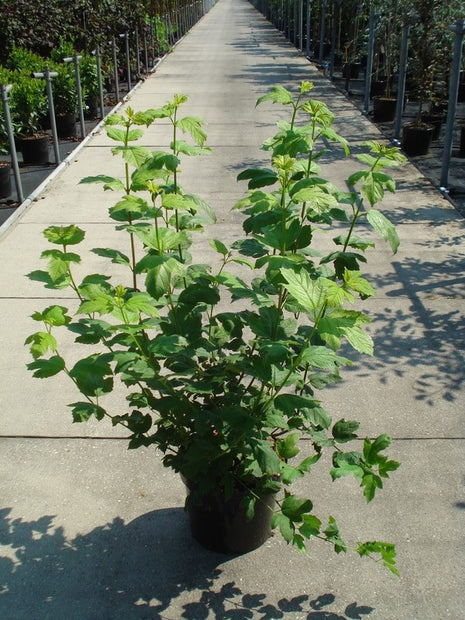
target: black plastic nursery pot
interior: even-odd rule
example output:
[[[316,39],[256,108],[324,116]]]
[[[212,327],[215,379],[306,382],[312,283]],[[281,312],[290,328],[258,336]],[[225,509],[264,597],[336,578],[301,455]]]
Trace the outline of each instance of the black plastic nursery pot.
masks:
[[[406,125],[403,127],[402,148],[407,155],[414,156],[421,156],[427,154],[431,145],[434,128],[432,125],[424,125],[420,126],[414,125]]]
[[[432,141],[438,140],[440,136],[441,129],[444,118],[442,115],[421,115],[421,119],[423,123],[433,126]]]
[[[395,118],[397,103],[397,99],[393,98],[383,97],[373,97],[373,120],[376,122],[392,122]]]
[[[23,156],[23,162],[25,165],[40,164],[47,164],[49,161],[49,138],[48,134],[39,134],[41,135],[29,136],[25,136],[21,138],[21,149]]]
[[[9,197],[12,192],[11,175],[11,166],[9,162],[0,162],[0,199],[5,199]]]
[[[247,519],[245,507],[240,503],[244,496],[241,492],[236,492],[230,499],[226,500],[222,492],[218,490],[207,497],[203,497],[199,503],[189,501],[189,485],[185,482],[188,496],[187,505],[191,532],[195,540],[207,549],[224,554],[239,554],[249,552],[263,545],[271,535],[271,524],[275,500],[274,495],[267,495],[257,500],[255,507],[255,513],[252,519]]]
[[[360,76],[359,75],[361,68],[361,63],[355,62],[351,63],[348,63],[344,64],[342,72],[342,76],[345,78],[356,79]]]
[[[73,113],[66,114],[56,114],[56,122],[57,134],[59,138],[67,138],[72,137],[76,135],[76,115]]]

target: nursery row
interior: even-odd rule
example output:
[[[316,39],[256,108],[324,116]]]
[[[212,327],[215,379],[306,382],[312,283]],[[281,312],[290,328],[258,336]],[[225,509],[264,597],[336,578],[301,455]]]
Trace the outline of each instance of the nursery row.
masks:
[[[22,152],[22,165],[48,164],[51,135],[54,143],[55,163],[60,163],[58,140],[74,138],[79,120],[81,138],[86,136],[85,118],[102,118],[105,114],[105,107],[114,105],[142,76],[153,68],[157,60],[214,4],[215,0],[198,0],[194,2],[149,3],[144,8],[152,13],[140,11],[138,24],[130,23],[136,13],[128,11],[128,20],[119,26],[134,29],[121,32],[108,32],[102,23],[100,30],[113,37],[97,44],[93,51],[81,43],[82,39],[76,26],[73,38],[67,38],[72,32],[61,31],[62,36],[52,49],[47,50],[32,37],[28,46],[21,35],[21,28],[28,25],[28,12],[22,22],[12,19],[8,32],[17,35],[17,43],[11,45],[6,54],[9,37],[5,37],[3,52],[4,64],[0,66],[0,83],[2,90],[0,109],[0,154],[6,155],[12,151],[12,141],[15,146],[12,158],[16,158],[16,152]],[[0,163],[0,199],[8,198],[12,192],[10,158],[3,157]],[[7,3],[0,12],[5,19],[13,9]],[[18,200],[22,202],[23,197],[18,178],[16,178]],[[164,13],[154,14],[153,10],[167,9]],[[98,28],[94,34],[94,41],[99,41]],[[85,22],[85,28],[90,29],[89,22]],[[92,13],[86,12],[88,19]],[[51,11],[55,5],[51,3]]]
[[[444,119],[450,99],[451,74],[455,68],[458,77],[462,64],[461,57],[456,68],[454,64],[454,38],[463,27],[465,12],[465,0],[446,2],[439,0],[388,0],[251,0],[253,4],[309,58],[318,61],[332,78],[336,71],[341,71],[348,91],[350,82],[362,69],[365,75],[366,95],[365,113],[372,112],[375,121],[388,122],[400,117],[404,100],[417,103],[414,119],[404,127],[403,149],[410,155],[427,154],[435,126]],[[465,71],[460,73],[459,91],[465,96]],[[424,147],[420,142],[424,131],[426,135]],[[400,138],[399,127],[394,138]],[[402,102],[399,107],[397,99]]]

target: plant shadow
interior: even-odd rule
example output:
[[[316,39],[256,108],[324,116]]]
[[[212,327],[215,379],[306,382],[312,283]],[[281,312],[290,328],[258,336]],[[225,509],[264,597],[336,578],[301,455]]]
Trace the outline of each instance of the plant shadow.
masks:
[[[63,527],[55,526],[53,516],[45,515],[36,520],[12,519],[10,507],[0,510],[0,617],[13,620],[61,618],[98,619],[157,619],[161,620],[218,618],[222,620],[258,618],[262,620],[290,617],[297,612],[299,618],[324,619],[358,619],[371,614],[373,608],[352,603],[344,607],[343,613],[335,610],[336,598],[331,592],[311,598],[307,593],[273,602],[268,594],[245,592],[233,581],[226,582],[221,566],[235,559],[204,550],[190,536],[184,510],[180,508],[156,510],[127,523],[118,518],[87,533],[68,538]]]

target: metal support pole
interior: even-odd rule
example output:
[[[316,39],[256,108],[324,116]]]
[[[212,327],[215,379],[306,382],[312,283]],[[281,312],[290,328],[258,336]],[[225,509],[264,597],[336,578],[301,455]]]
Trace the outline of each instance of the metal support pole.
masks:
[[[99,99],[101,114],[101,118],[103,119],[105,115],[104,106],[104,96],[103,89],[102,76],[101,59],[99,46],[97,45],[94,53],[96,58],[97,68],[97,74],[99,94]]]
[[[307,5],[306,28],[306,58],[310,58],[311,55],[310,50],[311,26],[311,6],[312,0],[307,0]]]
[[[449,170],[452,151],[453,132],[457,103],[462,55],[463,39],[465,32],[465,19],[458,19],[456,23],[450,26],[450,30],[455,33],[453,57],[449,90],[449,99],[446,128],[445,132],[443,156],[440,185],[441,191],[448,192],[448,184]]]
[[[326,33],[325,31],[326,25],[327,0],[323,0],[322,4],[321,13],[320,41],[319,42],[319,57],[318,57],[320,64],[324,59],[324,45]]]
[[[64,62],[73,62],[75,71],[75,78],[77,94],[78,104],[78,109],[80,122],[81,136],[83,140],[86,135],[83,107],[82,92],[80,77],[79,61],[83,57],[76,54],[72,57],[64,58]]]
[[[125,33],[119,35],[119,36],[124,39],[126,56],[127,74],[128,92],[132,89],[131,78],[130,58],[129,41],[129,33],[127,32]]]
[[[299,49],[302,53],[303,51],[303,0],[300,0],[299,5]]]
[[[22,203],[24,199],[16,150],[13,129],[9,106],[9,99],[8,94],[14,86],[10,85],[5,85],[1,84],[0,88],[3,105],[3,111],[10,149],[11,163],[13,170],[18,201],[18,202]]]
[[[139,35],[138,30],[139,29],[136,29],[135,31],[135,35],[136,55],[136,61],[137,75],[140,80],[141,74],[140,53]]]
[[[330,79],[333,79],[334,74],[335,56],[337,30],[337,27],[341,3],[341,0],[333,0],[333,17],[332,21],[331,42],[330,62],[329,75]]]
[[[374,54],[375,38],[375,33],[377,17],[373,5],[370,10],[369,23],[369,33],[367,53],[367,60],[365,78],[364,103],[363,112],[366,116],[369,112],[370,102],[370,97],[372,78]]]
[[[113,60],[114,72],[115,92],[115,96],[117,102],[120,98],[119,93],[119,86],[118,69],[117,48],[115,38],[113,38],[112,41],[112,50]]]
[[[59,150],[58,135],[57,131],[52,88],[52,79],[59,74],[56,72],[50,72],[48,65],[42,73],[34,72],[33,75],[36,78],[41,78],[46,80],[46,90],[48,101],[50,125],[52,135],[55,159],[55,163],[59,165],[61,161]]]
[[[145,73],[149,73],[149,62],[148,51],[147,38],[147,34],[145,30],[144,29],[143,37],[144,57],[145,69]]]
[[[401,142],[400,140],[402,120],[402,116],[404,105],[408,57],[409,35],[410,27],[414,19],[413,15],[407,15],[404,21],[399,66],[399,72],[397,98],[393,142],[393,143],[399,146]]]

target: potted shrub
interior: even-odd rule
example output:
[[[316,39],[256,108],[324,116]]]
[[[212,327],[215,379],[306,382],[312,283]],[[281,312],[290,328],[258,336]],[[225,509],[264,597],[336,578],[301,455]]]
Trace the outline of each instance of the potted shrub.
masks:
[[[188,490],[187,506],[194,535],[205,545],[223,551],[244,552],[261,544],[276,526],[287,541],[304,551],[306,538],[321,538],[339,552],[347,550],[333,515],[324,520],[315,513],[310,499],[297,497],[290,489],[292,482],[327,462],[331,481],[353,473],[368,502],[398,464],[384,453],[391,440],[386,434],[346,447],[357,438],[358,422],[344,419],[333,421],[321,402],[320,389],[339,380],[340,369],[349,363],[349,348],[371,355],[373,343],[365,328],[369,319],[358,306],[375,291],[359,270],[373,241],[355,234],[359,220],[367,223],[397,250],[398,239],[393,225],[375,208],[385,191],[394,191],[394,181],[382,168],[398,165],[404,159],[396,149],[369,141],[359,158],[364,168],[350,176],[347,184],[360,192],[340,190],[320,175],[318,141],[322,138],[338,143],[347,152],[347,144],[331,127],[333,116],[324,103],[308,98],[312,85],[303,81],[296,95],[278,86],[257,101],[282,103],[290,109],[290,122],[278,121],[278,133],[263,144],[271,157],[271,167],[243,170],[238,179],[248,181],[249,192],[235,207],[245,213],[245,237],[230,247],[215,239],[209,242],[217,257],[216,265],[196,263],[189,252],[193,236],[215,217],[202,199],[189,193],[180,186],[180,157],[206,153],[203,121],[179,113],[187,97],[179,95],[159,109],[111,115],[106,124],[108,136],[118,143],[112,152],[123,157],[121,178],[103,174],[83,179],[83,183],[100,183],[118,196],[108,215],[127,239],[127,252],[118,247],[95,248],[92,252],[127,271],[127,277],[113,282],[107,269],[78,279],[75,267],[82,262],[77,250],[86,232],[75,225],[48,227],[43,233],[53,247],[42,252],[48,268],[28,275],[53,289],[68,289],[77,296],[78,307],[75,313],[60,305],[51,305],[32,316],[44,327],[26,339],[34,359],[28,366],[36,377],[43,378],[65,373],[81,395],[70,405],[74,421],[106,420],[127,430],[130,449],[154,446],[161,451],[164,464],[182,475]],[[169,151],[151,151],[133,143],[143,135],[141,128],[157,119],[172,123],[173,135]],[[388,569],[396,573],[394,545],[370,540],[354,547],[359,554],[379,558]],[[321,229],[331,232],[334,223],[334,249],[320,257],[312,246]],[[71,332],[75,339],[74,364],[67,361],[66,345],[60,344],[59,331]],[[114,411],[106,397],[111,393],[122,398]],[[333,454],[331,463],[319,458],[329,450]],[[309,440],[302,455],[301,437]],[[183,131],[191,137],[190,142],[180,138]]]
[[[56,121],[57,133],[60,138],[66,138],[73,137],[76,133],[77,99],[77,93],[73,62],[65,64],[56,64],[51,70],[58,74],[53,80],[52,84],[53,90],[53,97]]]
[[[6,159],[4,160],[1,156],[7,154],[8,150],[5,143],[0,141],[0,195],[0,199],[4,199],[8,198],[11,194],[12,190],[11,179],[11,165],[10,161]],[[2,129],[2,124],[3,118],[1,106],[0,107],[0,139],[1,141]]]
[[[19,72],[13,72],[13,87],[10,94],[11,117],[19,138],[24,164],[44,164],[49,162],[49,135],[42,129],[41,120],[46,113],[48,106],[44,81],[32,77],[29,73],[24,70]]]
[[[411,46],[415,53],[410,60],[409,67],[410,73],[409,80],[412,85],[411,97],[418,103],[414,121],[403,126],[403,133],[402,146],[405,152],[410,155],[424,155],[428,152],[435,130],[439,132],[437,115],[434,114],[438,100],[442,98],[440,90],[445,84],[444,80],[441,88],[441,76],[449,72],[451,53],[451,35],[448,29],[459,8],[437,0],[412,0],[412,8],[417,17],[415,24],[411,31],[412,35],[412,41]],[[430,120],[436,121],[433,125]]]
[[[83,55],[80,64],[80,74],[83,97],[86,108],[86,114],[91,118],[95,118],[98,114],[99,85],[98,80],[97,62],[94,56],[87,55]]]
[[[392,91],[394,73],[400,46],[400,30],[402,22],[402,13],[396,0],[390,4],[383,3],[377,7],[379,17],[377,25],[378,49],[375,79],[373,86],[379,90],[373,97],[373,119],[377,122],[390,122],[394,120],[396,111],[397,100]]]

